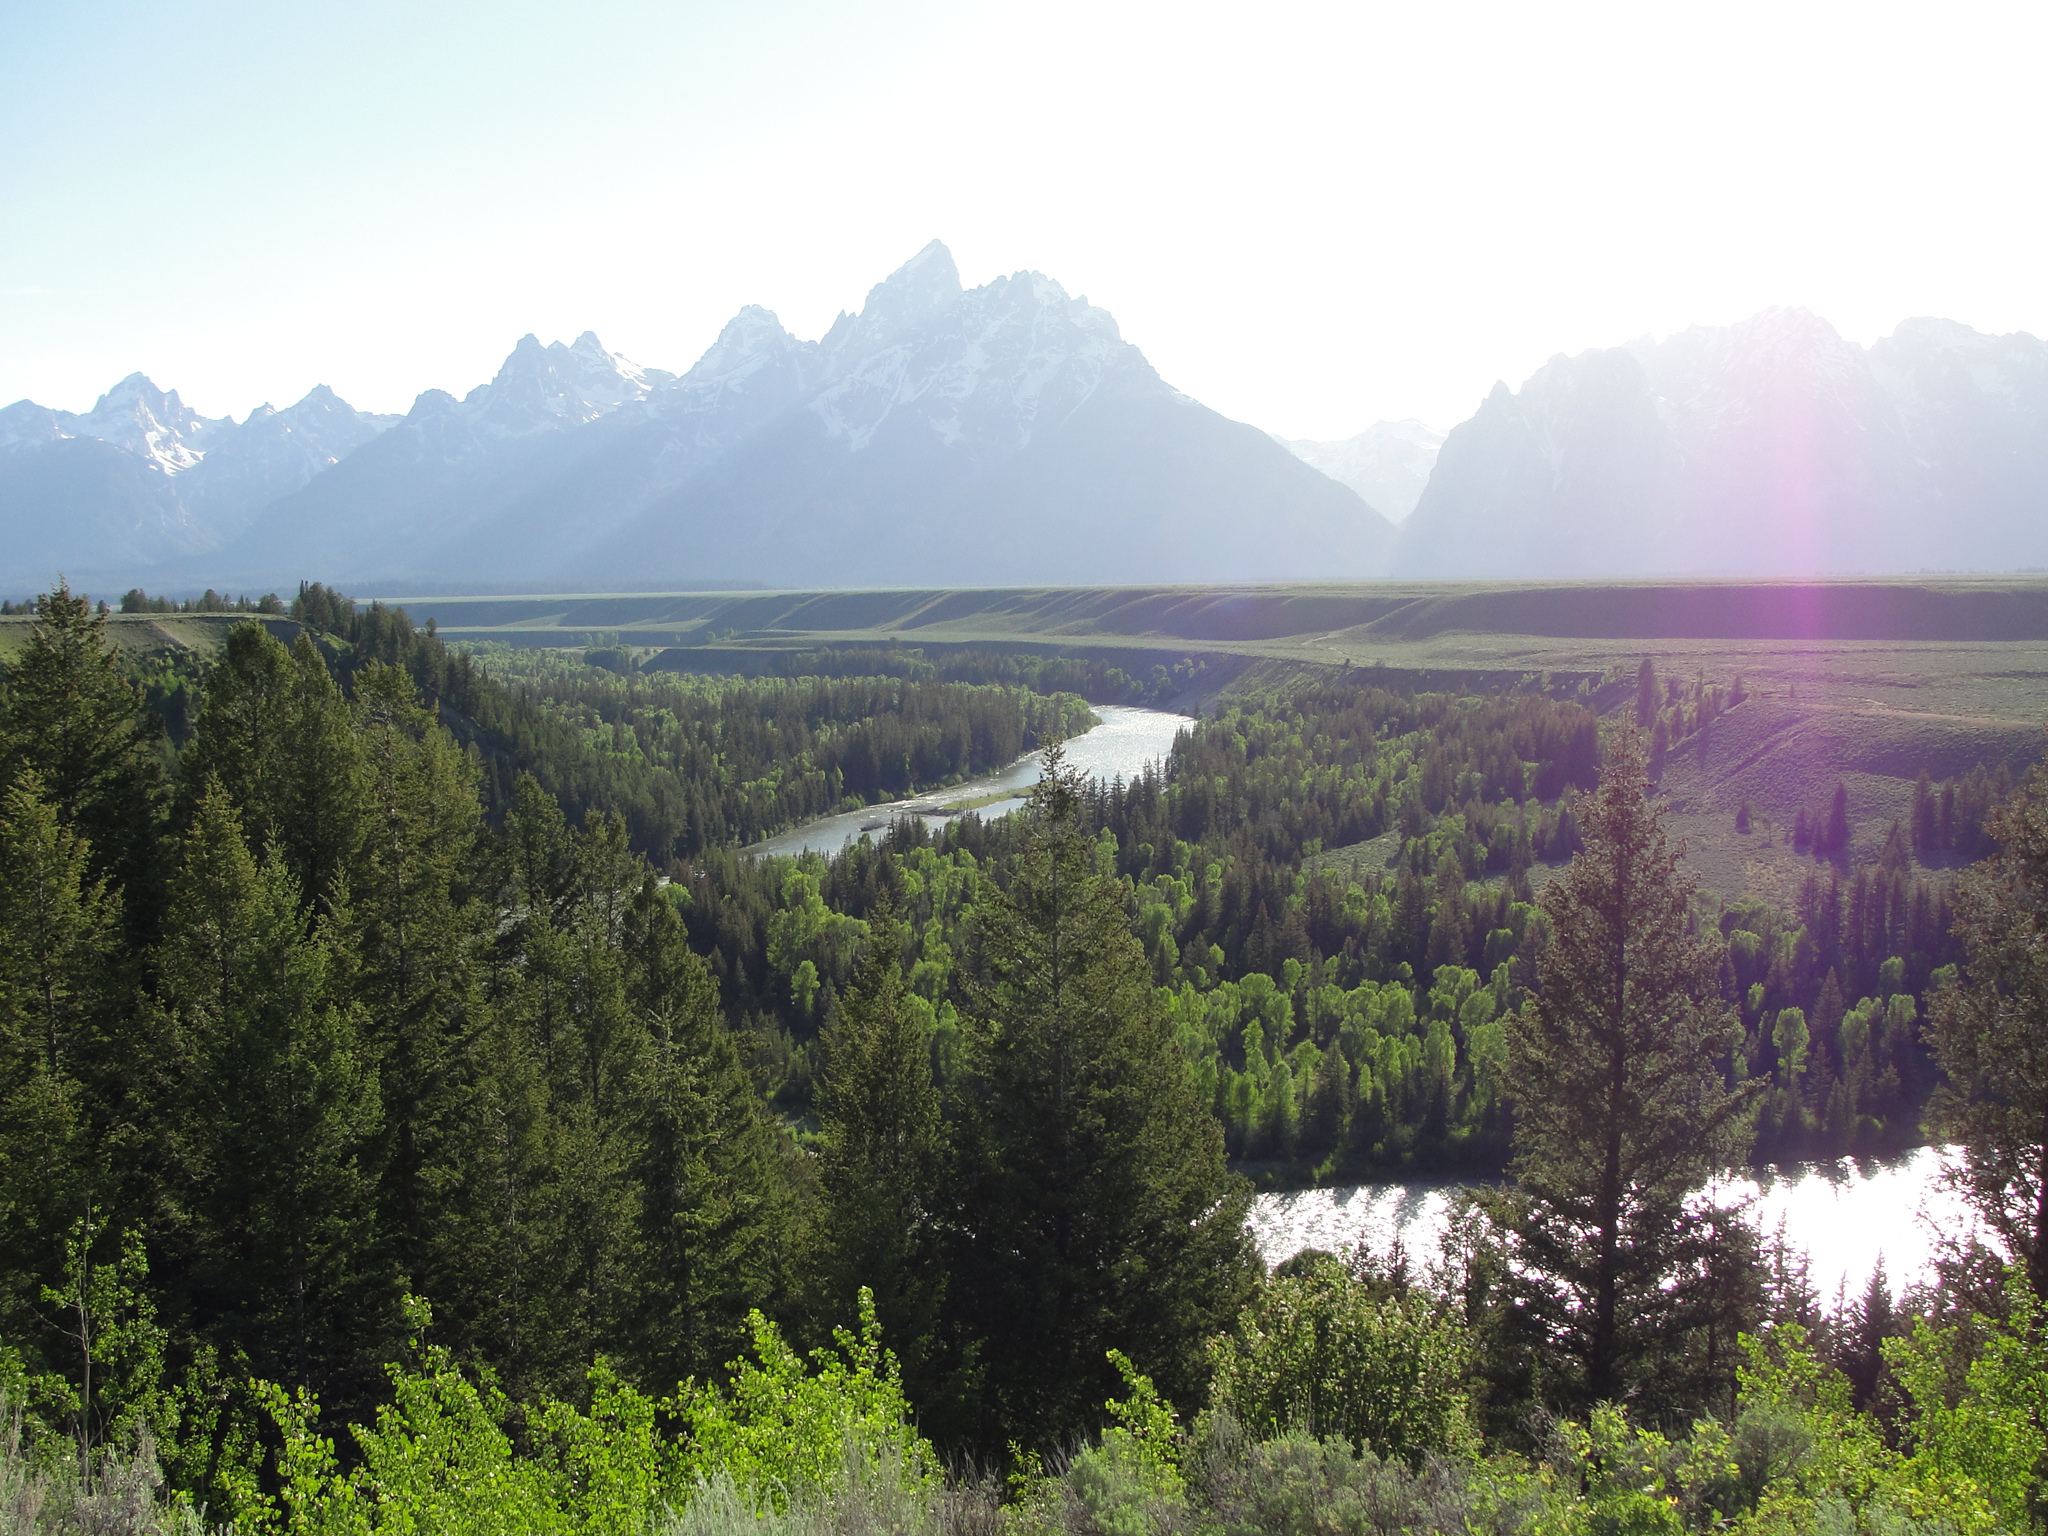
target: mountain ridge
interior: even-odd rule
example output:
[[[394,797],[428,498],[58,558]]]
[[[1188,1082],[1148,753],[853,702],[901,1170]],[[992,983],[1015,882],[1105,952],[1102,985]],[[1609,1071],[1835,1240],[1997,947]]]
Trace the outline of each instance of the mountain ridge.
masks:
[[[965,289],[947,247],[933,240],[808,342],[758,305],[741,307],[690,369],[678,374],[633,363],[586,330],[569,343],[522,336],[490,379],[462,395],[424,389],[402,417],[357,412],[323,384],[287,408],[208,419],[136,372],[77,414],[20,401],[0,413],[0,580],[43,583],[60,569],[108,583],[276,585],[312,575],[362,586],[433,583],[559,589],[758,582],[780,586],[1794,575],[2048,566],[2048,347],[2026,333],[1988,336],[1951,320],[1912,318],[1866,349],[1799,308],[1553,357],[1514,390],[1502,381],[1448,434],[1401,420],[1334,442],[1278,439],[1222,417],[1164,381],[1108,313],[1031,270]]]

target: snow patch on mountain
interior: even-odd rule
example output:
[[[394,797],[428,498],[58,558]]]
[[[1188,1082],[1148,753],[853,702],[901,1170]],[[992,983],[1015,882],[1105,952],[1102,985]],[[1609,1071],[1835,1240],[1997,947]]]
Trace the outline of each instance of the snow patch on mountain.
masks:
[[[1370,505],[1396,524],[1408,516],[1423,492],[1446,434],[1412,418],[1399,421],[1380,421],[1353,437],[1332,441],[1278,439],[1295,455],[1332,478],[1356,491]]]

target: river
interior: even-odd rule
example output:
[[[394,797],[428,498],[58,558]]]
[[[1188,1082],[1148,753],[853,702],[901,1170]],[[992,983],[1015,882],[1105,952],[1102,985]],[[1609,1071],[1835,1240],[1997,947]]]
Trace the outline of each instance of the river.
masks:
[[[1001,771],[912,798],[821,818],[747,848],[755,855],[793,855],[811,850],[829,855],[843,850],[863,834],[880,835],[897,818],[911,814],[936,830],[960,812],[948,809],[964,802],[997,797],[972,809],[983,818],[1001,817],[1018,809],[1041,776],[1041,752],[1026,754]],[[1068,761],[1089,777],[1105,780],[1136,778],[1148,764],[1164,763],[1177,733],[1194,722],[1187,716],[1133,706],[1099,705],[1092,708],[1101,723],[1066,743]]]
[[[1930,1278],[1939,1235],[1969,1233],[1975,1223],[1961,1201],[1937,1182],[1948,1152],[1924,1148],[1892,1158],[1830,1161],[1785,1166],[1759,1177],[1730,1180],[1719,1188],[1726,1194],[1751,1199],[1753,1216],[1768,1237],[1779,1231],[1808,1254],[1810,1278],[1824,1303],[1832,1305],[1839,1292],[1857,1300],[1880,1259],[1895,1297],[1906,1285]],[[1371,1252],[1386,1254],[1398,1238],[1414,1265],[1425,1266],[1434,1259],[1456,1185],[1437,1181],[1348,1186],[1258,1196],[1249,1224],[1263,1256],[1270,1265],[1309,1247],[1335,1251],[1363,1242]]]

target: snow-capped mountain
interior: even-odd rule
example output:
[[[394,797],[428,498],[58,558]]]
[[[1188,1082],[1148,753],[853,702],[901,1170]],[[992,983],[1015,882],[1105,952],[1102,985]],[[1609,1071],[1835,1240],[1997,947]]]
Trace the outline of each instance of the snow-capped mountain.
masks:
[[[2048,563],[2048,348],[2031,336],[1988,337],[1948,321],[1910,320],[1866,352],[1802,309],[1776,309],[1730,327],[1696,327],[1668,338],[1552,359],[1515,392],[1499,384],[1472,418],[1449,433],[1428,486],[1403,530],[1394,570],[1413,576],[1795,575],[1928,569],[2004,569]]]
[[[2048,566],[2048,346],[2028,335],[1987,336],[1945,320],[1911,320],[1867,350],[1800,309],[1552,359],[1516,390],[1498,384],[1471,419],[1442,435],[1416,422],[1383,422],[1341,443],[1286,443],[1211,411],[1166,384],[1108,314],[1033,271],[964,289],[947,248],[933,241],[813,341],[793,337],[767,309],[743,308],[683,375],[635,365],[586,332],[570,344],[521,337],[492,379],[461,396],[430,388],[402,419],[358,413],[323,386],[288,408],[210,420],[138,373],[77,415],[23,401],[0,410],[0,579],[19,587],[65,573],[109,584],[278,586],[299,579],[593,589],[757,580],[792,586],[1032,584],[1274,579],[1789,574]]]
[[[618,585],[740,579],[827,585],[1370,575],[1382,564],[1392,529],[1353,493],[1303,465],[1257,430],[1224,419],[1167,386],[1106,314],[1038,273],[1020,273],[965,291],[946,247],[933,241],[813,342],[793,338],[766,309],[744,308],[679,379],[612,360],[588,336],[567,350],[523,340],[494,381],[461,401],[430,391],[400,425],[271,509],[224,558],[230,574],[321,570],[334,579]],[[611,396],[569,370],[564,356],[589,358]]]
[[[407,430],[397,456],[455,464],[501,457],[507,445],[570,431],[647,395],[674,377],[610,353],[588,331],[568,345],[523,337],[494,378],[461,400],[429,390],[405,418],[356,411],[323,384],[283,411],[264,403],[242,422],[202,417],[139,373],[126,378],[83,415],[54,411],[25,400],[0,411],[0,529],[10,534],[0,576],[45,580],[53,571],[121,571],[173,561],[161,575],[181,580],[180,556],[193,559],[192,573],[212,569],[267,508],[295,494],[402,422]],[[290,578],[283,566],[257,579],[270,584]],[[334,532],[345,545],[359,531],[345,525]]]
[[[205,418],[138,372],[122,380],[84,414],[64,413],[23,400],[0,411],[0,530],[6,541],[0,572],[43,577],[56,569],[91,570],[143,565],[214,547],[241,531],[262,506],[297,489],[365,443],[396,418],[358,413],[322,385],[282,412],[265,403],[239,425],[230,418]]]
[[[1358,492],[1361,497],[1395,523],[1404,520],[1413,509],[1427,483],[1446,434],[1412,418],[1396,422],[1381,421],[1350,438],[1333,441],[1279,439],[1303,461]]]

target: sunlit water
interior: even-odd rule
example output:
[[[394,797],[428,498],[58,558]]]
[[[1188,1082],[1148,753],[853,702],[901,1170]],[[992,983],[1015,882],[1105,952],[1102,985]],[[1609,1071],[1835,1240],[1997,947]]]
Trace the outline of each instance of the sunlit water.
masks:
[[[1926,1148],[1886,1160],[1840,1160],[1788,1166],[1759,1179],[1743,1178],[1721,1186],[1725,1193],[1751,1198],[1754,1218],[1768,1237],[1780,1231],[1808,1256],[1811,1280],[1824,1302],[1859,1296],[1881,1259],[1893,1293],[1929,1277],[1941,1237],[1966,1235],[1975,1224],[1960,1200],[1937,1183],[1947,1152]],[[1258,1196],[1249,1225],[1267,1263],[1276,1263],[1306,1248],[1342,1251],[1361,1243],[1383,1256],[1399,1241],[1416,1267],[1427,1266],[1436,1256],[1456,1185],[1418,1182],[1353,1186]]]
[[[910,799],[824,817],[750,847],[747,852],[763,855],[792,855],[811,850],[832,855],[866,834],[880,837],[897,818],[912,814],[936,831],[954,817],[947,806],[1008,790],[1010,794],[973,811],[986,819],[1006,815],[1020,807],[1042,774],[1042,754],[1033,751],[1001,771]],[[1103,780],[1136,778],[1147,766],[1164,763],[1177,733],[1193,722],[1187,716],[1132,706],[1097,705],[1093,708],[1101,723],[1066,743],[1067,760],[1087,776]]]

